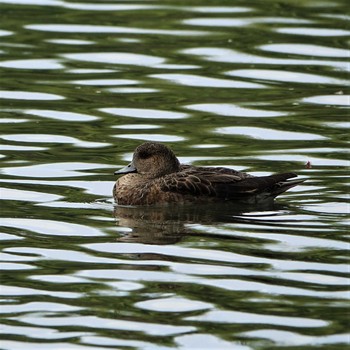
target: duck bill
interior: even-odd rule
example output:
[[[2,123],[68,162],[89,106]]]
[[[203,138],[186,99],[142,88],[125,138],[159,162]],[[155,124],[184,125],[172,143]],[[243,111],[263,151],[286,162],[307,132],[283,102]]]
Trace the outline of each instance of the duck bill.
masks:
[[[133,164],[132,161],[130,164],[123,168],[114,172],[114,175],[118,175],[132,173],[136,173],[137,171],[137,170]]]

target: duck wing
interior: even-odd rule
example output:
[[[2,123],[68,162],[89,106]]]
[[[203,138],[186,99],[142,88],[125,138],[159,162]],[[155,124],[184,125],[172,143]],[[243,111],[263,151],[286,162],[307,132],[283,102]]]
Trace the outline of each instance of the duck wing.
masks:
[[[221,175],[219,174],[232,175],[237,176],[242,179],[247,178],[251,178],[256,177],[247,173],[224,167],[204,167],[200,166],[200,167],[188,165],[181,164],[180,167],[181,171],[184,171],[189,174],[196,174],[204,176],[209,175]]]
[[[186,166],[182,166],[181,171],[176,173],[169,174],[161,179],[161,187],[163,191],[173,192],[185,195],[203,196],[218,197],[222,197],[221,193],[225,186],[229,186],[240,182],[247,177],[251,178],[253,176],[233,170],[225,168],[196,167]]]
[[[163,191],[173,192],[185,195],[202,196],[214,197],[225,200],[240,199],[260,195],[265,198],[272,197],[272,198],[303,181],[304,180],[285,181],[298,175],[291,173],[278,174],[269,176],[257,177],[244,173],[225,168],[221,171],[217,171],[218,168],[206,168],[193,170],[189,168],[179,172],[168,175],[162,178],[161,187]],[[229,170],[229,174],[225,171]]]

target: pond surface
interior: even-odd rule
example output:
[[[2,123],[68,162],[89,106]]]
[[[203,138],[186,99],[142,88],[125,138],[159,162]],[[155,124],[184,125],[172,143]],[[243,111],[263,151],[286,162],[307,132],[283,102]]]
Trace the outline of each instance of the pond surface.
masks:
[[[2,258],[1,349],[187,349],[345,349],[349,343],[349,268],[348,261],[349,235],[348,172],[349,84],[347,80],[350,34],[347,1],[230,1],[226,0],[144,1],[0,0],[1,140],[1,224]],[[203,206],[132,208],[113,206],[112,189],[115,179],[113,172],[128,163],[135,147],[145,140],[161,141],[170,146],[185,164],[230,167],[257,175],[294,171],[307,180],[304,184],[292,189],[269,207]]]

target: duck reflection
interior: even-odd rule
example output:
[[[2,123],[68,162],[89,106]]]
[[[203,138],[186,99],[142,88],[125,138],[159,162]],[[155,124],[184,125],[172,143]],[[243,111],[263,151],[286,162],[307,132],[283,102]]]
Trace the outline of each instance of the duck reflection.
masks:
[[[260,218],[259,222],[261,222],[261,214],[265,212],[266,216],[277,215],[283,207],[274,201],[270,201],[265,203],[253,206],[251,205],[235,203],[216,203],[193,205],[177,205],[173,204],[165,206],[115,206],[114,213],[117,226],[125,228],[125,230],[117,240],[124,242],[135,242],[149,244],[173,244],[179,241],[184,237],[190,235],[198,234],[198,231],[193,229],[193,225],[206,224],[235,223],[247,221],[247,213],[256,212],[260,213]],[[255,221],[250,215],[249,222]]]

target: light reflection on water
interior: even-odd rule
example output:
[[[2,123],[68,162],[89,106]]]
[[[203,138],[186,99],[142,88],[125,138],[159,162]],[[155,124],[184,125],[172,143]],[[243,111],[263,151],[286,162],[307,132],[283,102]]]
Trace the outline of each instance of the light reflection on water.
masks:
[[[234,63],[238,64],[240,63],[254,65],[285,65],[308,66],[329,66],[341,70],[348,70],[348,61],[325,60],[325,59],[320,60],[307,58],[308,59],[294,58],[276,58],[263,56],[263,51],[260,56],[246,53],[231,49],[210,47],[199,47],[197,48],[191,48],[182,50],[182,54],[198,56],[205,60],[216,62]],[[300,53],[308,56],[312,55],[312,45],[306,47],[302,47]],[[265,46],[267,50],[271,47],[271,51],[279,53],[279,48],[284,49],[286,44],[280,44],[284,46]],[[286,49],[288,54],[293,54],[294,50],[288,46]],[[346,57],[346,50],[340,50],[342,57]],[[311,51],[307,51],[308,48]],[[327,49],[323,50],[327,52]],[[290,57],[287,54],[286,57]],[[281,53],[286,53],[282,51]]]
[[[2,84],[0,94],[1,110],[1,184],[2,298],[2,349],[80,349],[123,348],[148,349],[238,349],[346,347],[349,340],[347,335],[349,206],[346,179],[348,175],[347,133],[350,102],[346,78],[349,33],[344,15],[347,4],[341,0],[333,2],[288,2],[282,6],[251,2],[246,6],[230,6],[221,0],[213,6],[198,2],[181,5],[174,2],[112,3],[35,0],[0,0]],[[283,196],[276,202],[257,207],[237,205],[210,205],[154,207],[114,207],[111,192],[115,180],[113,172],[131,160],[133,149],[144,140],[154,140],[170,144],[182,162],[198,165],[225,166],[261,175],[293,170],[308,180]]]
[[[127,34],[134,34],[145,35],[150,34],[159,35],[182,36],[200,36],[210,33],[202,31],[178,30],[162,30],[154,29],[138,28],[126,27],[112,26],[96,25],[72,24],[68,25],[60,24],[33,24],[24,26],[28,29],[40,31],[51,32],[65,32],[69,33],[73,32],[84,33],[104,33]],[[78,56],[76,57],[83,59],[88,59],[85,53],[84,57]],[[93,56],[99,55],[98,53],[94,53]],[[75,56],[71,56],[72,59],[76,59]],[[93,57],[91,61],[94,61]]]

